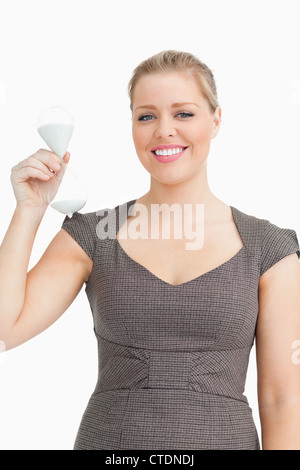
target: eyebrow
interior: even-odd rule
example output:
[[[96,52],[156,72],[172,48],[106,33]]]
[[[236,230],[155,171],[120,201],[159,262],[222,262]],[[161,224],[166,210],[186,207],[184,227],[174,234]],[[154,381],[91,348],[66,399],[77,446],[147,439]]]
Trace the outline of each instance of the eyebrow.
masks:
[[[171,105],[172,108],[179,107],[187,104],[192,105],[194,105],[200,108],[200,106],[195,103],[191,102],[176,102]],[[140,108],[157,109],[156,106],[149,104],[145,104],[147,105],[140,106],[136,108],[136,110]]]

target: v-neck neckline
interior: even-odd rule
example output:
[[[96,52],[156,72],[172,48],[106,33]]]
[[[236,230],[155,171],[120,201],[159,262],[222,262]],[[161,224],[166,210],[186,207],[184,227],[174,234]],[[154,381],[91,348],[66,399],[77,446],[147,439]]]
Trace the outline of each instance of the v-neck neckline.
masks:
[[[220,270],[235,260],[239,256],[243,253],[246,248],[245,242],[241,234],[236,218],[236,210],[234,206],[229,206],[231,210],[233,220],[237,230],[243,243],[242,248],[234,255],[228,260],[224,262],[218,266],[190,280],[179,284],[172,284],[160,278],[153,273],[140,263],[131,258],[128,254],[123,248],[117,239],[117,235],[120,231],[119,220],[120,220],[118,216],[118,223],[115,241],[119,250],[133,265],[137,266],[141,269],[147,274],[155,280],[163,285],[169,286],[170,288],[174,288],[183,287],[202,279],[207,276],[216,271]],[[127,222],[128,218],[128,213],[131,206],[134,205],[137,199],[130,201],[126,203],[128,208],[126,220],[122,226]]]

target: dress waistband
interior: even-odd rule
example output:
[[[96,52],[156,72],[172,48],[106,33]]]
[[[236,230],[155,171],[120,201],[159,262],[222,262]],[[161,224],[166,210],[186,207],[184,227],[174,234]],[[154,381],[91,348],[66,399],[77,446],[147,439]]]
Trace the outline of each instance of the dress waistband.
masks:
[[[99,352],[99,377],[94,393],[111,390],[124,389],[158,388],[163,389],[181,389],[213,394],[224,396],[248,403],[246,396],[243,395],[250,352],[250,347],[238,349],[215,351],[171,351],[142,349],[111,342],[97,335]]]

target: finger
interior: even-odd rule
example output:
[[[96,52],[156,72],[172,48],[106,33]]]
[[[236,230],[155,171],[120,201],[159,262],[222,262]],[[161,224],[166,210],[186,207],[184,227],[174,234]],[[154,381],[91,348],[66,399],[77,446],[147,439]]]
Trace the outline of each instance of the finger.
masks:
[[[25,160],[22,162],[22,166],[25,167],[30,167],[37,168],[41,170],[46,172],[46,174],[48,174],[50,170],[51,173],[55,172],[59,172],[62,166],[62,162],[60,158],[58,157],[54,157],[55,154],[50,155],[52,156],[46,155],[42,155],[38,153],[29,157]]]
[[[62,158],[61,158],[56,154],[55,153],[44,149],[40,149],[40,150],[31,156],[32,157],[34,157],[38,159],[48,166],[50,168],[52,168],[52,166],[55,162],[59,164],[60,166],[62,163]]]
[[[25,181],[30,178],[35,178],[44,180],[50,180],[54,173],[48,172],[51,174],[47,174],[43,171],[37,168],[31,167],[23,167],[19,172],[19,176],[23,178],[24,178]]]
[[[50,176],[50,177],[55,174],[55,171],[59,173],[60,169],[50,170],[47,165],[44,164],[40,161],[32,156],[30,157],[24,161],[20,162],[14,169],[17,173],[23,177],[25,177],[28,172],[26,173],[27,170],[31,169],[35,169],[41,171],[46,175]]]
[[[39,149],[36,153],[37,155],[37,153],[46,155],[51,156],[51,155],[57,157],[55,158],[60,158],[56,153],[50,150],[44,149],[43,148]]]

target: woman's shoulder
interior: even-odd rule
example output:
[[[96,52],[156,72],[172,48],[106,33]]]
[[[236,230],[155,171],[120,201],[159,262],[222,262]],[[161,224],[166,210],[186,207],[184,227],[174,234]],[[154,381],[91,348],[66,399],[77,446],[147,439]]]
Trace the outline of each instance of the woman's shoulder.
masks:
[[[111,238],[115,238],[118,231],[118,227],[125,221],[128,215],[130,207],[134,203],[135,199],[133,200],[124,202],[114,206],[113,204],[109,206],[104,204],[99,209],[82,213],[80,212],[75,212],[70,219],[70,217],[66,216],[63,222],[63,228],[77,229],[78,231],[91,232],[99,238],[102,239]]]
[[[253,251],[260,254],[261,274],[262,274],[274,264],[285,256],[292,253],[297,253],[299,259],[300,257],[300,249],[297,234],[294,228],[284,226],[284,224],[278,224],[268,217],[262,217],[233,207],[233,212],[238,222],[240,228],[247,240],[248,245],[253,247]]]
[[[254,227],[255,229],[259,229],[265,235],[268,233],[273,233],[278,232],[278,233],[282,230],[290,230],[294,231],[292,227],[286,227],[282,224],[276,222],[269,217],[258,216],[257,214],[249,213],[249,211],[245,212],[244,210],[240,209],[230,206],[237,219],[242,223],[246,225]]]

